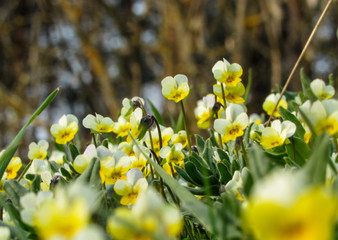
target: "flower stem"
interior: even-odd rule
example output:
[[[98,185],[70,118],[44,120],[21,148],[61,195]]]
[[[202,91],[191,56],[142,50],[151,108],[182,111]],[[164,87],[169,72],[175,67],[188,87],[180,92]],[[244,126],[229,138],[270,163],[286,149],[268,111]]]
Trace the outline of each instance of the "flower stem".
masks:
[[[245,161],[246,166],[249,167],[248,159],[247,156],[244,143],[243,141],[243,137],[241,137],[243,136],[239,137],[242,149],[243,157]]]
[[[17,181],[19,182],[25,174],[31,165],[33,161],[32,159],[26,166],[25,168],[19,177]]]
[[[180,102],[183,115],[185,130],[186,130],[188,143],[189,155],[191,155],[191,147],[190,134],[188,126],[187,119],[185,113],[183,101],[181,100]]]

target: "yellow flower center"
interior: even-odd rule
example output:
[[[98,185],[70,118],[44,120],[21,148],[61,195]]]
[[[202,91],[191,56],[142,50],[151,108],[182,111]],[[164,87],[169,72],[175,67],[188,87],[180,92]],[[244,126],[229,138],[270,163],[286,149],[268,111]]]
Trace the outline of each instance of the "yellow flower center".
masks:
[[[335,118],[327,118],[329,119],[325,119],[319,120],[316,126],[316,132],[318,133],[327,132],[332,136],[338,132],[338,124]]]
[[[227,128],[226,129],[222,139],[225,143],[231,140],[235,140],[238,137],[243,135],[244,133],[241,126],[239,124],[235,124],[235,125],[230,126]]]
[[[283,145],[284,141],[283,138],[279,137],[280,136],[275,136],[265,137],[263,136],[260,143],[261,143],[261,145],[267,149],[269,149],[279,146]]]

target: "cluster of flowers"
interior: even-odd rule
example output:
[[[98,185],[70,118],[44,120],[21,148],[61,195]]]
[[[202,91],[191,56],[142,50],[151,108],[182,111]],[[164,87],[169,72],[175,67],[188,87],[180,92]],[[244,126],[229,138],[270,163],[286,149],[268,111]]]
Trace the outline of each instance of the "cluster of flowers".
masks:
[[[138,96],[131,99],[124,98],[121,114],[116,122],[99,114],[89,115],[83,119],[82,125],[91,131],[93,139],[83,152],[72,156],[69,145],[73,142],[79,128],[79,121],[73,114],[64,115],[49,129],[59,150],[49,151],[49,143],[44,140],[29,145],[28,157],[30,161],[19,177],[16,176],[22,166],[21,158],[17,157],[12,158],[1,181],[1,191],[4,192],[4,181],[15,178],[28,191],[20,199],[19,207],[22,221],[35,230],[38,239],[105,239],[107,233],[115,239],[175,239],[182,231],[184,224],[182,213],[179,209],[179,202],[168,187],[166,193],[171,195],[171,200],[164,198],[163,180],[149,163],[148,158],[152,157],[171,176],[185,186],[190,186],[179,176],[178,168],[184,168],[185,163],[194,150],[191,145],[188,124],[184,121],[185,129],[175,133],[172,127],[161,126],[156,118],[146,113],[144,100]],[[338,118],[338,101],[332,98],[335,93],[334,87],[325,85],[323,80],[317,79],[311,82],[308,96],[299,94],[293,100],[293,115],[296,121],[282,120],[279,110],[289,108],[287,99],[278,93],[268,95],[262,107],[273,120],[262,125],[263,118],[256,114],[248,116],[245,104],[245,89],[241,78],[243,71],[241,66],[236,63],[231,64],[225,60],[216,63],[212,69],[213,75],[217,82],[213,87],[213,94],[209,94],[199,101],[194,111],[198,127],[202,129],[213,129],[212,134],[218,143],[218,148],[224,150],[234,162],[240,155],[244,162],[241,169],[234,171],[230,179],[224,187],[224,192],[234,196],[242,205],[241,218],[243,231],[259,239],[331,239],[338,214],[337,197],[323,186],[308,185],[305,173],[285,168],[256,181],[249,195],[243,191],[244,185],[251,171],[246,150],[253,146],[259,146],[268,153],[280,153],[280,148],[288,144],[299,128],[303,128],[300,142],[310,143],[312,136],[327,132],[337,146]],[[184,100],[189,94],[188,78],[184,75],[180,74],[173,77],[166,77],[161,81],[163,97],[181,104],[184,116]],[[94,158],[100,162],[98,173],[104,196],[96,189],[74,180],[86,172]],[[98,213],[103,201],[108,205],[107,198],[119,201],[113,201],[114,206],[106,206],[110,211],[105,225],[106,231],[93,220]],[[335,154],[331,157],[333,165],[327,176],[327,185],[331,186],[336,179]],[[41,180],[38,192],[29,191],[35,187],[31,176],[39,176]],[[7,211],[3,212],[3,221],[9,226],[14,224]],[[11,234],[7,227],[1,227],[0,233],[8,240]],[[213,147],[213,155],[215,162],[222,162],[219,152]],[[65,185],[57,184],[62,179],[72,182]],[[249,136],[245,146],[243,139],[245,133]],[[239,144],[242,148],[230,147]],[[161,195],[154,189],[159,189]]]

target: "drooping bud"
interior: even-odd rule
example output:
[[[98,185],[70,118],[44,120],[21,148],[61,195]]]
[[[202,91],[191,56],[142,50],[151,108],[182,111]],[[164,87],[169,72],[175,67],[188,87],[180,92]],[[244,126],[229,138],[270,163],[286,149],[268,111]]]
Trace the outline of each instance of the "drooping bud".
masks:
[[[149,114],[145,116],[140,120],[140,123],[138,129],[140,132],[137,138],[139,140],[141,140],[143,138],[147,131],[153,124],[155,120],[154,116]]]

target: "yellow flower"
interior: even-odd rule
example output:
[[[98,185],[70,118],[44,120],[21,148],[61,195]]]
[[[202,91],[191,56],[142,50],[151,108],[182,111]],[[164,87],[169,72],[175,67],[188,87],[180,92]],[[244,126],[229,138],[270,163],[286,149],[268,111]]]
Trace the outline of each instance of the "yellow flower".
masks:
[[[53,161],[61,165],[62,163],[63,165],[64,160],[63,158],[65,157],[65,153],[60,151],[54,150],[56,151],[53,151],[48,160],[51,161]]]
[[[225,191],[231,194],[235,195],[238,200],[243,200],[245,199],[244,190],[244,182],[248,174],[248,170],[245,166],[241,171],[236,170],[232,178],[225,186]]]
[[[94,145],[95,144],[91,144],[89,145],[88,145],[83,154],[80,154],[74,159],[73,166],[76,171],[81,174],[82,173],[85,171],[91,159],[95,158],[93,157],[98,157],[96,149]],[[102,146],[99,146],[99,148],[102,148]]]
[[[214,129],[219,133],[222,135],[222,140],[225,144],[226,143],[231,140],[235,140],[238,137],[243,135],[245,129],[248,125],[249,119],[248,121],[248,116],[241,105],[235,104],[230,104],[230,105],[226,110],[226,119],[216,119],[214,123]]]
[[[338,133],[338,101],[334,99],[327,99],[322,101],[317,100],[312,105],[309,100],[304,103],[300,108],[308,117],[308,118],[314,127],[317,134],[323,133],[324,132],[328,132],[332,136]]]
[[[117,137],[123,137],[127,136],[129,131],[130,131],[131,126],[129,122],[122,116],[120,116],[114,126],[113,132],[117,134]]]
[[[91,129],[92,132],[101,134],[102,133],[107,133],[112,132],[114,127],[114,123],[111,118],[107,117],[103,117],[102,115],[98,114],[96,114],[96,116],[89,114],[83,119],[82,123],[85,128]]]
[[[22,162],[20,158],[18,157],[13,157],[10,161],[5,171],[7,175],[7,179],[13,179],[17,176],[17,172],[19,171],[22,166]]]
[[[41,159],[41,160],[45,159],[47,155],[47,151],[49,146],[48,142],[44,140],[40,140],[37,145],[35,142],[30,143],[29,147],[28,158],[31,160],[37,159]]]
[[[174,77],[169,76],[163,79],[161,83],[162,87],[162,92],[163,96],[169,100],[173,100],[176,102],[178,102],[184,99],[188,96],[190,89],[188,84],[188,80],[186,76],[182,74],[178,74]]]
[[[182,152],[182,144],[178,143],[175,144],[170,147],[168,146],[163,147],[158,154],[169,163],[176,164],[174,165],[180,166],[183,164],[185,156]]]
[[[115,184],[116,181],[120,179],[126,180],[126,176],[125,175],[128,171],[130,168],[131,162],[130,157],[123,152],[119,151],[115,151],[112,156],[108,156],[100,158],[101,165],[100,170],[100,174],[102,182],[104,182],[107,184]]]
[[[280,94],[279,93],[275,94],[273,93],[269,95],[268,96],[265,100],[263,104],[263,110],[267,112],[268,115],[271,115],[273,111],[280,96]],[[288,105],[286,101],[285,97],[284,95],[279,103],[277,108],[273,115],[275,117],[280,117],[280,115],[278,111],[280,107],[287,109]]]
[[[134,139],[136,139],[140,133],[142,131],[139,128],[140,123],[143,116],[142,109],[138,108],[134,110],[130,116],[130,133]],[[133,141],[132,140],[129,135],[127,138],[128,143],[129,142]]]
[[[33,222],[38,234],[39,239],[52,239],[56,237],[60,237],[64,239],[71,239],[77,235],[80,231],[87,227],[89,222],[90,216],[89,208],[86,201],[82,198],[78,198],[71,201],[67,199],[48,199],[42,203],[36,212],[33,217]]]
[[[332,86],[328,85],[326,86],[324,81],[320,79],[316,79],[311,82],[310,87],[315,96],[319,98],[320,99],[326,99],[331,98],[333,97],[335,93],[335,89]]]
[[[271,123],[271,127],[267,127],[262,130],[260,144],[267,149],[270,149],[279,146],[283,145],[286,139],[290,137],[295,133],[296,129],[296,125],[292,122],[287,120],[282,122],[282,124],[280,120],[275,120]]]
[[[117,194],[123,196],[120,201],[121,204],[124,205],[134,204],[138,197],[140,193],[144,192],[147,188],[148,184],[145,178],[143,178],[143,174],[140,169],[132,168],[126,173],[127,180],[117,180],[114,186],[114,189]]]
[[[113,215],[108,219],[107,226],[107,231],[114,239],[121,240],[127,239],[134,240],[168,239],[171,239],[181,232],[182,228],[182,217],[179,210],[174,206],[165,204],[158,194],[153,190],[148,188],[149,189],[141,194],[131,209],[123,208],[119,208],[115,210]]]
[[[203,129],[207,129],[210,127],[212,118],[213,118],[215,113],[213,110],[213,108],[215,104],[215,96],[211,94],[206,95],[208,96],[203,97],[203,99],[198,101],[197,103],[197,107],[194,109],[194,113],[195,117],[197,120],[197,124],[198,128]]]
[[[336,196],[332,196],[320,187],[307,187],[302,184],[304,180],[296,175],[287,172],[273,175],[256,184],[248,203],[243,210],[243,224],[248,230],[252,232],[257,240],[328,240],[332,239],[334,226],[337,210],[337,206],[338,200]]]
[[[225,86],[224,91],[224,96],[227,102],[232,103],[242,103],[244,102],[244,98],[240,97],[243,96],[245,92],[245,88],[243,84],[240,82],[239,82],[234,86]],[[223,98],[222,85],[220,84],[215,84],[213,87],[213,91],[216,96],[222,99]]]
[[[136,168],[141,170],[145,168],[148,161],[147,160],[147,159],[141,152],[136,145],[132,147],[135,154],[135,156],[132,156],[130,157],[131,161],[131,168]],[[144,146],[140,145],[139,146],[145,154],[149,156],[150,154],[150,150]]]
[[[144,105],[144,100],[140,97],[136,97],[138,96],[131,98],[133,99],[124,98],[122,102],[123,106],[121,110],[121,115],[125,120],[129,121],[129,119],[132,113],[136,108],[142,106],[140,105]]]
[[[235,87],[242,79],[240,78],[243,72],[242,67],[238,64],[236,63],[230,64],[227,60],[223,59],[223,61],[219,61],[213,66],[212,71],[215,79],[220,82],[225,84],[226,86],[231,87]]]
[[[185,130],[182,130],[172,136],[171,139],[172,144],[180,143],[182,144],[182,148],[186,147],[186,146],[188,142],[187,135]]]
[[[67,114],[69,115],[64,115],[59,119],[58,124],[54,124],[52,125],[50,130],[52,135],[55,137],[56,143],[61,144],[65,144],[73,139],[78,130],[78,122],[77,118],[73,115],[71,114]]]

